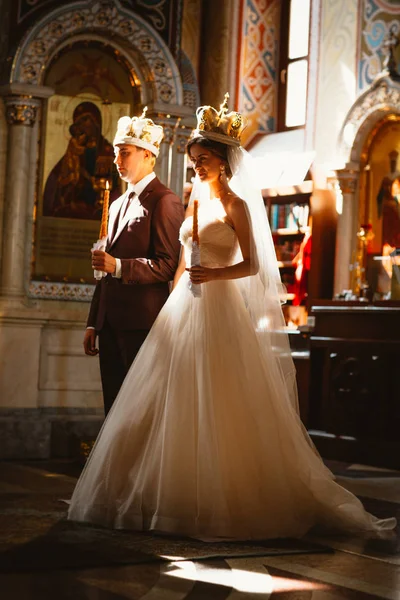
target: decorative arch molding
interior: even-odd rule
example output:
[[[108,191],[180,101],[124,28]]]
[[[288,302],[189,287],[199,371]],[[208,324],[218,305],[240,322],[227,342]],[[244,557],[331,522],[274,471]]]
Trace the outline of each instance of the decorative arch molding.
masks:
[[[140,80],[140,91],[141,101],[143,105],[151,104],[155,102],[156,92],[151,70],[149,66],[146,62],[142,54],[137,53],[136,50],[130,47],[114,38],[110,41],[105,41],[104,36],[97,33],[92,33],[88,34],[80,34],[74,35],[64,40],[54,50],[48,57],[48,63],[41,79],[44,85],[48,67],[50,67],[53,61],[65,48],[74,46],[75,44],[85,42],[97,42],[110,49],[121,58],[132,79],[136,82]]]
[[[84,36],[100,36],[111,45],[115,42],[126,49],[133,48],[134,54],[143,58],[139,62],[148,66],[149,71],[146,84],[153,88],[152,101],[167,104],[182,105],[184,100],[180,73],[170,51],[158,33],[143,19],[131,11],[122,7],[118,0],[111,2],[99,0],[92,0],[91,4],[81,1],[59,7],[39,20],[23,39],[17,51],[11,70],[10,83],[25,83],[38,86],[43,84],[46,68],[54,54],[68,41]],[[137,57],[134,63],[138,62]]]
[[[345,163],[351,165],[358,166],[360,162],[363,147],[368,136],[376,124],[390,114],[396,114],[400,115],[400,82],[392,79],[386,74],[377,79],[366,92],[361,95],[353,105],[347,115],[341,130],[339,138],[339,153]]]

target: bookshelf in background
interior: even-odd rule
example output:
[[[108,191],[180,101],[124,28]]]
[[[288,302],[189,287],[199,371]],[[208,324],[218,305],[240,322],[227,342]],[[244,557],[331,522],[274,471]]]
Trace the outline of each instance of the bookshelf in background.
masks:
[[[271,225],[272,233],[283,282],[291,295],[294,286],[296,265],[292,262],[298,247],[304,241],[310,267],[306,279],[301,280],[300,290],[304,284],[307,295],[302,301],[302,306],[290,306],[294,295],[288,297],[288,302],[284,309],[285,317],[288,324],[293,327],[303,324],[307,318],[307,312],[316,300],[329,300],[333,298],[337,219],[338,215],[336,208],[336,197],[333,190],[314,188],[312,181],[308,180],[297,186],[263,190],[263,195]],[[295,224],[293,229],[293,210],[296,222],[296,214],[301,214],[300,208],[309,206],[308,224],[312,231],[312,241],[306,239],[305,223]],[[275,220],[278,213],[278,225],[283,223],[283,218],[287,227],[274,228]],[[278,208],[278,212],[273,208],[276,204]],[[275,219],[272,223],[272,213]],[[286,208],[280,210],[281,206]]]
[[[296,265],[293,260],[297,255],[304,237],[310,214],[310,201],[313,185],[313,181],[306,181],[299,185],[267,190],[263,190],[263,194],[271,229],[282,280],[287,289],[288,295],[288,304],[292,303],[294,298],[294,280]],[[286,310],[287,321],[297,325],[302,324],[307,316],[305,310]]]

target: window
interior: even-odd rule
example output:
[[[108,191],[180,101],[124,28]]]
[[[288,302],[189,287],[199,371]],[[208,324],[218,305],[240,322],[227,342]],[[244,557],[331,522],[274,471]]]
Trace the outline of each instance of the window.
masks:
[[[309,41],[310,19],[310,8],[311,0],[282,0],[281,7],[281,24],[279,68],[280,76],[278,98],[278,131],[283,131],[304,126],[306,121],[307,96]]]

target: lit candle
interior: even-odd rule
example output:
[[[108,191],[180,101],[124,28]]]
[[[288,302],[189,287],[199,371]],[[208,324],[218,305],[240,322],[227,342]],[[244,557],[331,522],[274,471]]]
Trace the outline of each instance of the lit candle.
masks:
[[[99,237],[100,240],[106,237],[107,235],[108,222],[109,202],[110,191],[109,190],[109,183],[107,180],[106,184],[106,188],[104,192],[103,203],[102,217],[101,222]]]
[[[199,243],[198,220],[198,200],[194,200],[193,220],[192,233],[192,240],[191,263],[191,267],[200,266],[200,250]],[[201,289],[201,284],[195,284],[190,282],[189,286],[191,290],[194,297],[200,298],[202,294]]]
[[[198,223],[198,200],[194,200],[193,222],[192,237],[192,242],[195,243],[199,244]]]

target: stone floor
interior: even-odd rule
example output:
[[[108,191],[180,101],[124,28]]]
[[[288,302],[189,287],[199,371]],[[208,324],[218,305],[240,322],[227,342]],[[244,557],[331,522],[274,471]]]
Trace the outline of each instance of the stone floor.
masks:
[[[5,600],[69,600],[209,600],[238,600],[274,598],[281,600],[316,600],[384,598],[400,600],[400,533],[399,528],[390,540],[383,540],[337,537],[312,540],[334,549],[331,553],[219,558],[200,560],[168,560],[122,566],[104,566],[93,568],[45,569],[27,569],[23,572],[0,572],[0,599]],[[44,505],[50,496],[57,498],[57,507],[43,510],[31,509],[33,528],[29,535],[41,535],[48,524],[64,518],[66,505],[61,500],[70,496],[80,468],[72,462],[0,463],[0,527],[18,536],[18,528],[13,532],[11,519],[18,509],[23,516],[30,512],[25,508],[16,508],[16,501],[35,501],[37,506]],[[361,497],[368,508],[379,516],[394,515],[400,516],[400,473],[357,465],[329,463],[340,483]]]

